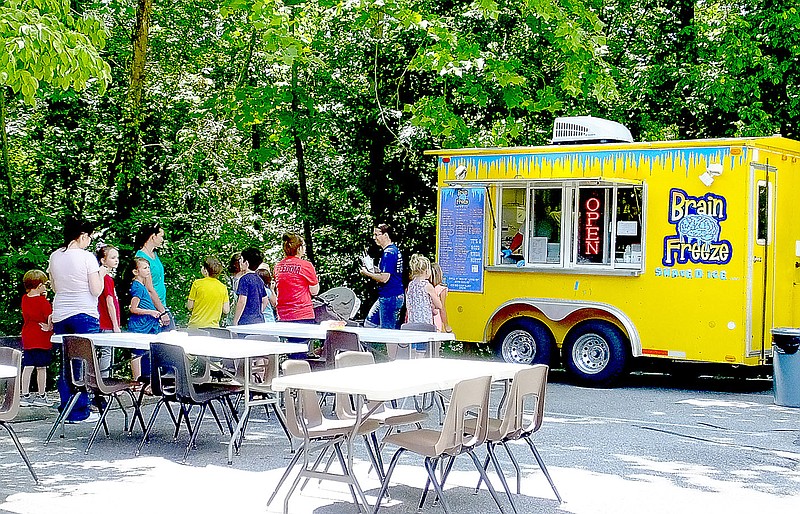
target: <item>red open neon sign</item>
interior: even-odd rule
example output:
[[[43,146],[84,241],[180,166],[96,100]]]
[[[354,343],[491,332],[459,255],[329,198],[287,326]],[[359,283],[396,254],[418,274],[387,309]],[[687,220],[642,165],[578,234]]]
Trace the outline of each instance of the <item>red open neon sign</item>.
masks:
[[[584,239],[583,244],[584,248],[583,255],[598,255],[600,252],[600,242],[601,244],[599,219],[601,218],[601,203],[599,199],[591,197],[587,199],[584,204]]]

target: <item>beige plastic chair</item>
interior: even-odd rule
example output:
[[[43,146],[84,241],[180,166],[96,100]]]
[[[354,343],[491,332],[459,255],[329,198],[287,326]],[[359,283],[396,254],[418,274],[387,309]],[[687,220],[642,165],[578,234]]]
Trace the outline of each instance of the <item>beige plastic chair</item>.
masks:
[[[492,461],[515,512],[517,508],[495,453],[496,446],[501,444],[509,456],[515,468],[517,481],[517,494],[520,494],[521,476],[519,464],[508,446],[507,442],[522,439],[527,442],[536,460],[560,503],[562,499],[542,459],[530,437],[541,428],[544,412],[545,395],[549,367],[543,364],[537,364],[516,373],[504,407],[504,415],[500,418],[489,418],[488,423],[487,439],[486,443],[488,454],[484,464],[484,469],[488,468],[489,461]],[[475,423],[467,423],[466,429],[470,434],[475,432]],[[526,403],[533,408],[531,414],[525,414]],[[483,480],[483,476],[476,487],[476,492]]]
[[[341,446],[353,432],[355,420],[342,420],[325,418],[320,408],[316,392],[308,390],[292,390],[287,392],[292,396],[285,399],[287,427],[292,436],[304,440],[268,500],[267,507],[271,504],[281,487],[296,464],[303,457],[302,468],[292,484],[284,500],[284,513],[288,513],[288,501],[302,478],[322,478],[317,470],[325,451],[329,448],[333,448],[344,473],[330,478],[347,483],[356,505],[369,510],[369,506],[365,495],[352,471],[347,465]],[[284,375],[292,375],[311,372],[308,362],[303,360],[286,360],[282,366]],[[379,424],[372,420],[364,420],[358,428],[357,434],[365,437],[379,429]],[[367,448],[372,465],[377,467],[374,451],[368,441]],[[322,450],[320,455],[311,466],[308,452]],[[312,448],[312,443],[321,443]]]
[[[476,468],[488,486],[492,497],[502,513],[504,511],[495,490],[486,477],[485,471],[474,452],[475,448],[483,443],[486,438],[491,377],[487,376],[462,381],[456,384],[453,390],[450,403],[442,430],[421,429],[392,434],[386,437],[385,442],[400,447],[393,456],[378,496],[375,511],[377,512],[381,501],[386,494],[391,476],[402,452],[409,451],[424,456],[424,463],[428,477],[418,508],[422,509],[431,482],[445,512],[449,514],[451,510],[443,494],[443,488],[456,456],[466,453],[470,456]],[[440,483],[434,471],[442,458],[447,459],[447,464]],[[475,434],[466,434],[465,427],[468,419],[474,419]]]
[[[405,425],[415,424],[418,429],[422,428],[421,423],[427,418],[427,414],[413,409],[401,409],[389,407],[382,402],[368,402],[366,410],[376,409],[368,418],[378,422],[387,429],[379,447],[379,452],[385,444],[383,441],[393,428]],[[375,364],[373,353],[368,352],[360,352],[349,351],[339,353],[336,357],[336,368]],[[336,394],[335,413],[339,419],[352,419],[356,417],[349,395]]]
[[[279,376],[279,369],[278,364],[279,356],[275,355],[271,356],[252,360],[261,362],[251,364],[251,376],[258,375],[259,379],[251,388],[255,390],[256,394],[260,394],[268,397],[271,403],[264,405],[265,412],[269,418],[268,404],[272,408],[281,426],[289,441],[291,448],[292,442],[292,438],[287,428],[283,414],[279,407],[279,394],[271,388],[272,381]],[[271,342],[280,342],[279,336],[254,334],[245,336],[245,340],[255,340]],[[240,442],[244,435],[249,419],[249,415],[245,422],[240,438]]]
[[[21,366],[22,353],[15,349],[4,347],[0,347],[0,364],[8,365],[15,367],[17,371],[15,377],[3,379],[0,379],[0,383],[4,383],[5,393],[3,401],[0,405],[0,426],[3,426],[9,434],[26,465],[34,480],[38,486],[38,478],[24,449],[10,423],[15,418],[18,413],[20,405],[20,388]]]

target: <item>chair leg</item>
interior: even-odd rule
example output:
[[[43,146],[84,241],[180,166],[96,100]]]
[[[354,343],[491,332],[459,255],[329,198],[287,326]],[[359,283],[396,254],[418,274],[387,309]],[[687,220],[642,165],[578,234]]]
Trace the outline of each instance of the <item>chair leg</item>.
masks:
[[[134,393],[129,389],[124,390],[130,397],[134,410],[133,417],[131,421],[129,431],[131,435],[132,433],[134,422],[138,419],[143,432],[145,431],[145,424],[141,410],[141,406],[137,402]]]
[[[219,429],[220,433],[224,435],[224,429],[221,423],[218,415],[211,402],[208,402],[208,408],[211,412],[214,418]]]
[[[487,451],[487,455],[484,461],[483,468],[485,471],[488,470],[488,466],[490,461],[490,457]],[[476,495],[479,491],[480,487],[483,482],[483,480],[482,475],[479,479],[474,491]],[[487,442],[487,448],[490,443]]]
[[[105,407],[102,412],[90,436],[85,449],[85,455],[87,455],[99,431],[101,425],[105,426],[107,430],[106,417],[110,409],[111,405],[111,401],[107,401]]]
[[[501,468],[495,452],[495,444],[487,444],[487,452],[493,464],[503,486],[513,510],[515,514],[518,512],[515,502],[502,469]]]
[[[190,440],[185,450],[183,458],[183,463],[186,463],[190,449],[196,448],[196,440],[199,433],[200,426],[204,416],[208,404],[204,404],[200,406],[200,411],[196,420],[194,430],[191,435]]]
[[[544,462],[534,444],[529,437],[524,437],[525,441],[527,442],[533,453],[540,467],[551,486],[559,502],[562,503],[563,501],[560,495],[557,490],[555,485],[544,463]]]
[[[140,453],[144,445],[147,441],[159,411],[162,405],[166,403],[163,398],[158,401],[150,418],[147,426],[144,430],[143,436],[135,452],[135,456],[139,456]]]
[[[501,513],[502,514],[506,513],[501,504],[498,496],[496,491],[487,476],[478,458],[474,453],[474,451],[469,451],[467,452],[473,461],[476,468],[482,476],[483,479],[486,483],[490,493],[493,499],[497,505]]]
[[[294,450],[293,445],[293,441],[282,415],[279,411],[279,407],[275,404],[271,404],[271,408],[273,409],[278,420],[288,440],[293,452]]]
[[[383,497],[386,495],[391,477],[401,454],[406,450],[400,447],[395,453],[392,458],[376,500],[372,513],[377,514]]]
[[[384,476],[384,471],[382,459],[378,451],[378,442],[374,432],[372,432],[369,436],[365,435],[364,439],[372,466],[376,469],[380,480],[382,483]]]
[[[428,475],[429,479],[435,490],[437,495],[441,500],[441,505],[446,514],[450,514],[451,512],[449,505],[443,493],[443,487],[437,480],[435,475],[436,469],[436,460],[426,457],[424,461],[424,465]]]
[[[128,424],[129,418],[127,411],[123,405],[120,399],[120,395],[121,391],[111,395],[109,402],[114,399],[122,412],[124,416],[124,431],[130,433]],[[132,422],[131,425],[132,428]]]
[[[60,425],[61,429],[61,433],[60,437],[64,439],[64,423],[82,393],[79,391],[72,395],[65,407],[56,419],[44,443],[46,446],[50,441],[56,430]]]
[[[521,470],[518,462],[516,458],[505,441],[501,443],[503,447],[508,455],[515,469],[516,474],[517,490],[517,494],[521,494]]]
[[[272,502],[283,484],[305,450],[305,446],[301,446],[293,457],[275,488],[267,503],[268,508]]]
[[[450,456],[445,466],[439,458],[435,463],[435,466],[440,466],[440,471],[441,479],[440,484],[443,489],[449,476],[454,464],[456,456]],[[426,481],[426,487],[423,493],[420,504],[419,508],[421,509],[430,484],[429,485],[429,481]],[[433,505],[437,505],[439,499],[438,496],[433,499]]]
[[[0,425],[1,425],[6,429],[13,441],[17,449],[26,465],[34,480],[37,485],[39,484],[39,480],[25,451],[15,432],[11,426],[5,422],[0,421]]]

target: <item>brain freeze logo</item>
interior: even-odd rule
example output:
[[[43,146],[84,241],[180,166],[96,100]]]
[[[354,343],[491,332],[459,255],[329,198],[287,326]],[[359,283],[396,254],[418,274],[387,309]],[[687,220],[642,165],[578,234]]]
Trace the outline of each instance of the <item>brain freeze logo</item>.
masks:
[[[676,264],[697,263],[722,265],[728,263],[732,256],[732,246],[729,241],[720,239],[721,231],[721,222],[727,219],[727,205],[724,197],[708,193],[701,197],[692,196],[680,189],[674,188],[670,190],[668,223],[675,225],[676,234],[664,237],[664,252],[662,262],[664,266],[672,266]]]

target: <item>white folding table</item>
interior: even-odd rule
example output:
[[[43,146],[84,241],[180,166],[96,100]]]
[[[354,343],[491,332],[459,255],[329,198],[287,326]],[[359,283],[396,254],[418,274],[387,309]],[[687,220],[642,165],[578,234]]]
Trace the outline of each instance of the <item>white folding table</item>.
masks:
[[[197,336],[173,331],[155,335],[124,332],[120,333],[108,333],[74,334],[74,335],[91,339],[95,345],[134,349],[149,350],[150,342],[160,342],[181,346],[187,354],[198,356],[225,359],[242,359],[244,363],[243,387],[244,391],[244,409],[228,445],[228,464],[232,463],[234,449],[243,429],[252,407],[271,404],[275,404],[277,400],[270,390],[251,383],[250,376],[251,359],[267,356],[274,356],[306,351],[306,345],[302,344],[240,339],[226,339],[207,336]],[[251,392],[262,393],[266,397],[261,400],[253,400],[249,397]],[[53,343],[62,343],[62,336],[55,334],[52,338]],[[278,417],[283,416],[278,408]],[[279,419],[284,424],[286,419]]]
[[[369,365],[327,370],[280,377],[273,380],[272,388],[277,391],[309,390],[354,395],[356,399],[355,411],[357,416],[353,431],[347,442],[348,453],[344,475],[330,475],[334,481],[347,483],[355,489],[364,507],[369,508],[366,498],[353,474],[353,458],[352,443],[360,424],[366,401],[384,402],[424,393],[451,389],[460,381],[483,376],[491,376],[493,381],[512,379],[517,372],[529,366],[500,362],[459,359],[429,358],[429,359],[399,360]],[[308,469],[301,469],[285,499],[284,510],[288,510],[288,500],[302,477],[321,478],[326,474]]]
[[[13,366],[9,365],[0,365],[0,379],[13,378],[17,376],[17,368]]]
[[[390,345],[440,342],[455,340],[454,334],[450,333],[417,331],[411,330],[398,330],[349,326],[333,329],[320,324],[313,324],[282,322],[275,322],[233,326],[226,327],[230,331],[237,334],[248,334],[269,335],[310,339],[325,339],[328,330],[339,330],[357,334],[361,342],[376,343]]]

